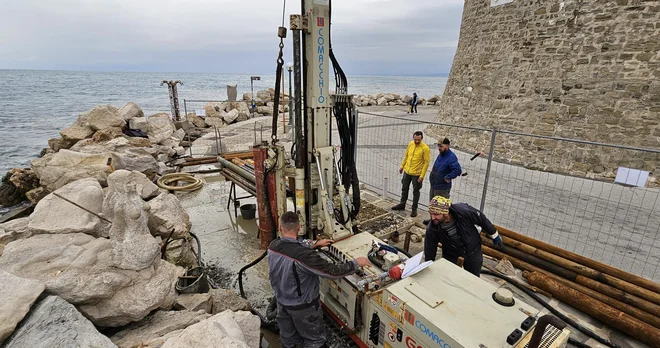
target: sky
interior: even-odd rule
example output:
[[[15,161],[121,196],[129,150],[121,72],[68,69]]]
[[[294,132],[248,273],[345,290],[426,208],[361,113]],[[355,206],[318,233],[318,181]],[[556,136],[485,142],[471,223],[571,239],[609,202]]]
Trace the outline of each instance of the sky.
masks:
[[[279,40],[276,29],[282,24],[283,0],[0,0],[0,69],[46,69],[69,70],[235,73],[269,73],[275,70]],[[333,0],[332,42],[336,57],[344,70],[350,74],[379,75],[418,75],[441,74],[449,72],[458,41],[462,12],[463,0]],[[300,13],[300,1],[286,1],[286,28],[290,13]],[[289,61],[292,55],[290,31],[284,47],[284,60]]]

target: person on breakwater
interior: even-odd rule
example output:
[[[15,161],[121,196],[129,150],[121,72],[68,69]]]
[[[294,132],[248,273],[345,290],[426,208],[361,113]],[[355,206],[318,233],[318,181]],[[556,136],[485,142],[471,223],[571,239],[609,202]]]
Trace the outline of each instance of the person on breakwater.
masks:
[[[428,146],[422,142],[423,134],[421,131],[416,131],[413,135],[413,140],[408,145],[403,159],[400,166],[399,173],[403,174],[401,182],[402,184],[402,190],[400,203],[390,209],[397,211],[404,210],[407,202],[410,185],[412,182],[413,188],[413,202],[411,208],[411,217],[416,217],[421,187],[430,162],[430,150]]]
[[[333,264],[322,258],[314,249],[330,245],[333,240],[301,241],[297,239],[300,226],[298,215],[294,212],[286,212],[280,219],[280,226],[281,238],[274,240],[268,249],[269,278],[278,304],[277,321],[280,331],[282,346],[286,348],[301,346],[307,348],[315,348],[326,347],[326,330],[319,295],[320,277],[337,279],[354,273],[358,268],[371,264],[367,258],[362,257],[340,264]]]
[[[416,92],[414,92],[412,98],[409,103],[410,105],[408,113],[417,113],[417,106],[419,102],[419,100]]]

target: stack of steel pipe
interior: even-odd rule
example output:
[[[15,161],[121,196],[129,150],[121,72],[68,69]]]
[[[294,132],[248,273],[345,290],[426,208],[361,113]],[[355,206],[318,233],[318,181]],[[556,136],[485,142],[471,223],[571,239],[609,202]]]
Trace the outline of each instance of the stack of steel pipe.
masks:
[[[505,245],[498,248],[493,246],[492,240],[482,234],[482,249],[485,254],[498,259],[507,259],[516,267],[525,271],[524,276],[529,284],[550,293],[554,297],[649,345],[660,347],[660,284],[537,240],[501,227],[497,227]]]
[[[254,171],[253,167],[251,170],[249,167],[237,165],[219,156],[218,161],[222,166],[222,173],[226,179],[234,183],[245,190],[252,195],[256,197],[256,188]]]

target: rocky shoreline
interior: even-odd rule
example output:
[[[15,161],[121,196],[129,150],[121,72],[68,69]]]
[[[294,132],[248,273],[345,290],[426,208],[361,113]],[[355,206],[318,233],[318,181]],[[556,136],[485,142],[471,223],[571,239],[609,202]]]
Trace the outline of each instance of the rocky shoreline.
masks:
[[[196,266],[189,216],[175,195],[157,185],[157,178],[174,171],[192,140],[205,133],[186,122],[172,122],[168,114],[157,114],[145,117],[138,104],[129,103],[120,109],[107,105],[102,105],[80,115],[74,124],[60,132],[61,137],[50,140],[41,157],[31,161],[31,168],[12,169],[4,177],[0,190],[3,205],[29,200],[34,210],[30,215],[0,224],[0,298],[0,346],[5,347],[185,347],[258,347],[260,319],[250,312],[250,305],[232,290],[212,289],[206,293],[178,293],[176,285],[186,270]]]

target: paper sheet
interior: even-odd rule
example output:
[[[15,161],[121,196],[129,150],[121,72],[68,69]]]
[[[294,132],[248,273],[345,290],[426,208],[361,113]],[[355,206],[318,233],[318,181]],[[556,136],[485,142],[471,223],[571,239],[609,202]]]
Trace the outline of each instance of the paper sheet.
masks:
[[[421,262],[423,257],[423,252],[420,252],[408,260],[405,264],[404,269],[402,275],[402,279],[406,278],[415,274],[419,272],[427,267],[433,263],[432,261]]]

